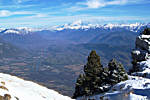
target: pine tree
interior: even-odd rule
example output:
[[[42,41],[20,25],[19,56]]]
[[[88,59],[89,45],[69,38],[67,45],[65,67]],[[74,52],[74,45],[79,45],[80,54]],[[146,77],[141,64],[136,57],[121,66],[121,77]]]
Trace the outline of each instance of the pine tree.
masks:
[[[122,64],[117,62],[115,59],[113,59],[109,62],[108,66],[109,72],[109,81],[110,79],[109,83],[112,85],[113,85],[122,81],[124,81],[128,79],[128,77],[127,73],[126,73],[124,68]]]
[[[97,75],[102,71],[102,66],[100,62],[100,55],[99,57],[96,53],[96,51],[91,51],[90,56],[89,54],[87,61],[88,59],[87,63],[84,67],[84,71],[86,75],[86,76],[90,76]]]
[[[102,85],[102,83],[103,81],[101,77],[100,76],[105,76],[103,75],[102,75],[103,69],[103,68],[100,62],[100,58],[96,53],[96,51],[91,51],[90,55],[89,55],[87,60],[88,60],[86,65],[84,67],[84,75],[80,75],[77,80],[76,84],[75,91],[73,98],[75,98],[79,96],[87,95],[91,95],[96,92],[101,92],[103,91],[98,88]]]
[[[138,72],[139,71],[139,67],[138,67],[136,59],[132,59],[134,60],[130,63],[132,63],[132,67],[129,71],[129,75],[130,75],[135,72]]]

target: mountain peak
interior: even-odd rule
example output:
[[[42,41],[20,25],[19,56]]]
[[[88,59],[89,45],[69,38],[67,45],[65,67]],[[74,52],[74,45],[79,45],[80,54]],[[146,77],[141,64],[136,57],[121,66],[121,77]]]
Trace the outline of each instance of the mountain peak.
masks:
[[[83,22],[80,20],[78,20],[74,22],[70,25],[82,25]]]
[[[58,31],[64,30],[67,29],[76,29],[74,30],[81,29],[86,29],[87,30],[93,28],[91,29],[100,28],[113,30],[112,29],[120,28],[135,32],[137,32],[142,28],[146,26],[150,26],[150,24],[135,23],[131,24],[113,24],[111,23],[103,25],[97,24],[90,24],[84,23],[80,20],[76,21],[70,24],[66,24],[58,26],[56,26],[50,29],[52,29]]]

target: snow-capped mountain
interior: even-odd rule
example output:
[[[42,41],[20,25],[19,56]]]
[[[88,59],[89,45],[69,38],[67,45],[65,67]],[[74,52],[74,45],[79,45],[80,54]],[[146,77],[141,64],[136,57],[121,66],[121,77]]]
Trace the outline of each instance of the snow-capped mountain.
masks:
[[[37,29],[25,27],[20,27],[16,28],[9,28],[11,29],[0,28],[0,33],[7,34],[11,34],[9,33],[14,34],[24,34],[22,35],[33,33],[31,32],[39,31]]]
[[[18,78],[14,76],[9,75],[0,73],[0,98],[4,98],[0,100],[72,100],[72,99],[66,96],[64,96],[55,91],[49,89],[32,82],[23,80],[23,79]]]
[[[30,28],[26,27],[10,28],[11,29],[0,28],[0,33],[9,34],[9,33],[16,34],[24,34],[22,35],[34,33],[38,31],[48,30],[51,31],[60,31],[69,29],[70,30],[76,30],[83,29],[81,30],[96,29],[112,30],[116,30],[123,29],[128,30],[134,32],[138,32],[142,29],[146,27],[150,27],[150,23],[146,24],[139,23],[129,24],[107,24],[103,25],[97,24],[91,24],[85,23],[80,20],[78,21],[76,21],[70,24],[67,24],[54,26],[47,28]]]
[[[4,31],[6,29],[4,28],[0,28],[0,32]]]
[[[103,25],[97,24],[93,25],[95,24],[87,24],[83,22],[81,20],[74,22],[71,24],[66,24],[58,26],[55,26],[51,28],[51,29],[59,31],[67,29],[77,29],[75,30],[80,29],[87,29],[85,30],[93,28],[92,29],[98,28],[107,29],[109,29],[110,30],[119,28],[129,30],[134,32],[138,32],[141,28],[148,27],[150,27],[150,24],[135,23],[133,24],[107,24]]]
[[[59,31],[67,29],[77,29],[75,30],[80,29],[87,29],[99,27],[101,25],[96,24],[98,25],[87,24],[83,23],[80,19],[79,21],[76,21],[70,24],[66,24],[62,25],[58,26],[60,25],[51,27],[51,30],[55,30]]]

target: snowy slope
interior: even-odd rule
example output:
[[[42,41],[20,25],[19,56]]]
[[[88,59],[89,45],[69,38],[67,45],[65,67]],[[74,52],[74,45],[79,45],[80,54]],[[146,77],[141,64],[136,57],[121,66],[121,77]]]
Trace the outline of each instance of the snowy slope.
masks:
[[[10,29],[8,31],[7,29],[4,33],[6,34],[10,33],[15,34],[19,34],[20,32],[16,30]]]
[[[35,83],[18,78],[14,76],[9,75],[0,73],[0,97],[5,95],[7,94],[11,96],[11,99],[9,100],[18,100],[16,99],[21,100],[72,100],[72,99],[66,96],[64,96],[60,94],[55,91],[48,89]]]
[[[113,87],[112,88],[110,91],[104,94],[96,95],[95,96],[83,97],[78,98],[77,100],[82,100],[82,99],[86,100],[91,99],[98,100],[102,99],[103,100],[150,100],[150,79],[143,78],[141,77],[133,76],[129,76],[129,80],[122,82],[121,82],[117,84]]]
[[[143,61],[138,63],[139,69],[139,71],[137,72],[132,73],[132,75],[136,76],[147,77],[145,78],[150,78],[150,59],[149,59],[145,61]]]

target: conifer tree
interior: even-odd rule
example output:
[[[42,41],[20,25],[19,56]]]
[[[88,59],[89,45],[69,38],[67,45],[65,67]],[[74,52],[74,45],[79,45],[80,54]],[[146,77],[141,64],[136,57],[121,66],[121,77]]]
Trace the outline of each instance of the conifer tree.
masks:
[[[127,73],[126,73],[124,68],[122,64],[117,62],[115,59],[113,59],[109,62],[108,67],[109,71],[109,75],[110,81],[109,81],[111,85],[113,85],[122,81],[124,81],[128,79],[128,77]]]
[[[84,67],[84,71],[86,75],[86,76],[90,76],[97,75],[102,71],[102,66],[100,62],[100,55],[99,57],[96,53],[96,51],[91,51],[90,56],[89,54],[87,61],[88,59],[87,63]]]
[[[77,80],[76,85],[75,92],[73,98],[75,98],[79,96],[86,95],[92,95],[94,93],[99,92],[97,93],[101,92],[103,91],[99,88],[102,85],[103,81],[102,79],[106,79],[103,77],[103,78],[99,76],[106,76],[101,74],[103,74],[103,67],[100,62],[100,58],[96,53],[96,51],[91,51],[90,55],[88,56],[87,63],[84,67],[84,75],[80,75]]]

